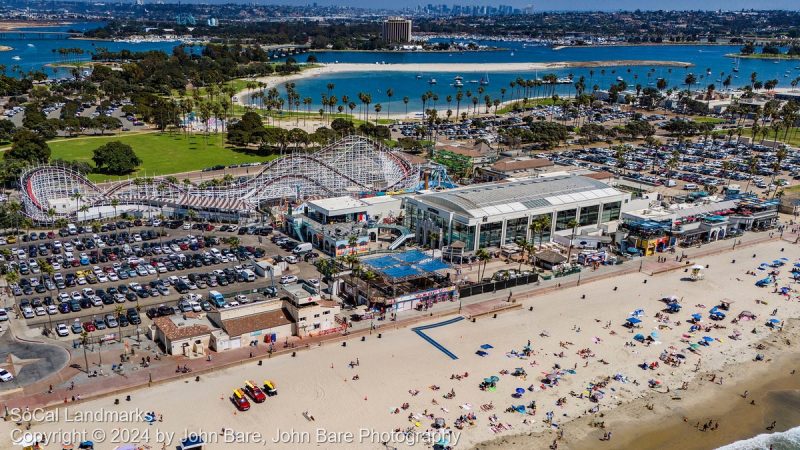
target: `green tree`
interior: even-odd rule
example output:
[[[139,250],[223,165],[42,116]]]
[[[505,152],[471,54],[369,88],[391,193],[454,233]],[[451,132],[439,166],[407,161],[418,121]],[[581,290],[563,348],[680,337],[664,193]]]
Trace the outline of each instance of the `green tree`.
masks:
[[[92,158],[98,170],[105,173],[121,175],[132,172],[142,162],[137,156],[130,145],[117,141],[112,141],[95,149]]]
[[[12,147],[5,153],[4,158],[8,160],[12,159],[34,163],[44,163],[48,162],[51,154],[51,150],[43,137],[39,134],[23,128],[15,132],[12,141]]]

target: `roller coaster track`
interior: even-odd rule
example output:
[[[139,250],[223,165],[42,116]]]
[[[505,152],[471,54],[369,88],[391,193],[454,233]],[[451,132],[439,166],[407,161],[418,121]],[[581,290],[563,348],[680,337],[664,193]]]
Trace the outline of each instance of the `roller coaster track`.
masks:
[[[25,214],[40,222],[50,222],[58,218],[75,216],[79,208],[107,206],[116,199],[127,205],[137,204],[150,206],[187,204],[220,209],[230,208],[237,213],[242,209],[255,210],[261,200],[275,200],[288,197],[306,199],[351,194],[355,191],[368,193],[414,189],[419,182],[419,170],[400,154],[389,150],[381,144],[361,136],[348,136],[312,154],[293,153],[270,162],[249,179],[220,186],[202,187],[194,185],[180,185],[162,177],[121,181],[102,188],[71,168],[58,165],[33,166],[24,170],[20,178]]]

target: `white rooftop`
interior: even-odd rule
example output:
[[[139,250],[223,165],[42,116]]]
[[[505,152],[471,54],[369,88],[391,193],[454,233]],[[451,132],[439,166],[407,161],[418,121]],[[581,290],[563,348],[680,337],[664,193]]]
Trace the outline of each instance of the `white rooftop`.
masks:
[[[339,197],[336,197],[307,201],[308,205],[315,209],[325,212],[329,215],[336,215],[337,212],[350,209],[363,208],[367,208],[367,203],[349,196],[343,196]]]

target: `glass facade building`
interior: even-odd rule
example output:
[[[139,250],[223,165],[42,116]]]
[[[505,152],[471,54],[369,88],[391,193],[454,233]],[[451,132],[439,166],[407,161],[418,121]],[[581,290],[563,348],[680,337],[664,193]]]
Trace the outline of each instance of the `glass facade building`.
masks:
[[[494,248],[524,240],[538,242],[540,235],[529,228],[531,224],[545,217],[549,218],[549,227],[541,231],[541,240],[549,241],[554,233],[564,234],[569,228],[569,222],[575,219],[580,227],[592,227],[619,219],[622,205],[630,198],[630,194],[616,190],[594,179],[578,176],[567,175],[516,180],[499,183],[488,183],[438,192],[423,194],[406,198],[404,225],[413,231],[418,242],[429,244],[431,232],[441,237],[442,246],[457,241],[464,242],[466,252],[475,251],[479,248]]]

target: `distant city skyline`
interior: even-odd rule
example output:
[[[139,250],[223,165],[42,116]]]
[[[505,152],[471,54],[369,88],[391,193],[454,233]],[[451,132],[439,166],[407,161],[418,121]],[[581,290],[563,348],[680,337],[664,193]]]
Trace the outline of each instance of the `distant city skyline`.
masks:
[[[614,0],[600,3],[595,0],[563,0],[554,5],[546,2],[525,0],[503,0],[497,1],[475,0],[447,0],[443,1],[415,0],[404,2],[398,2],[394,0],[374,0],[367,5],[359,0],[319,0],[315,1],[301,0],[255,0],[255,4],[281,4],[301,6],[316,3],[320,5],[331,6],[335,5],[371,8],[401,9],[405,7],[414,8],[430,4],[435,5],[444,4],[450,6],[455,5],[470,6],[477,5],[498,6],[502,4],[520,8],[533,4],[534,10],[538,12],[547,11],[565,11],[574,10],[578,11],[595,10],[607,11],[630,10],[715,10],[719,9],[730,10],[750,9],[779,10],[800,10],[800,3],[796,0],[774,0],[766,4],[758,4],[748,0],[710,0],[700,3],[695,0],[673,0],[666,4],[662,1],[650,0]],[[233,0],[214,0],[207,3],[227,3]],[[183,2],[187,3],[204,3],[196,0]],[[235,0],[235,2],[245,2],[245,0]],[[169,0],[175,2],[179,0]]]

